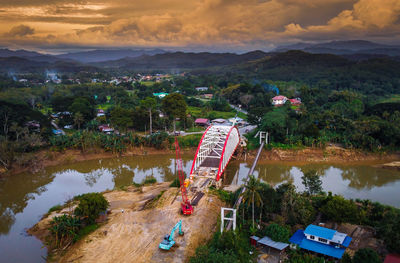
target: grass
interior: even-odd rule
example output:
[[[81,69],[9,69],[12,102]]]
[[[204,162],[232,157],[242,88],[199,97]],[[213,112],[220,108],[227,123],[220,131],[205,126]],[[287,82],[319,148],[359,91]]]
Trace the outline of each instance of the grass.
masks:
[[[188,113],[189,113],[197,118],[206,118],[211,115],[214,119],[218,118],[228,119],[236,116],[236,112],[232,111],[228,112],[218,111],[209,111],[208,113],[204,114],[202,112],[202,108],[198,107],[190,106],[188,108]],[[240,113],[237,115],[241,118],[247,118],[245,114],[241,113]]]
[[[156,83],[153,81],[142,81],[140,84],[148,87],[152,86]]]
[[[186,128],[186,132],[203,132],[205,129],[204,128],[195,126],[196,127],[191,127],[187,129]]]
[[[88,225],[79,230],[79,231],[76,236],[75,235],[74,242],[75,242],[83,238],[88,235],[100,227],[99,226],[98,224],[90,224],[92,225]]]
[[[390,95],[392,96],[388,98],[384,98],[377,103],[387,103],[396,102],[400,102],[400,94],[393,94],[395,95]]]
[[[178,178],[175,178],[169,186],[170,187],[180,187],[180,182]]]
[[[59,205],[56,205],[52,207],[48,210],[48,214],[49,214],[55,211],[60,211],[63,207],[64,206],[57,204]]]
[[[112,104],[110,103],[105,103],[101,104],[98,104],[97,107],[99,109],[103,109],[105,111],[111,107],[112,107]]]

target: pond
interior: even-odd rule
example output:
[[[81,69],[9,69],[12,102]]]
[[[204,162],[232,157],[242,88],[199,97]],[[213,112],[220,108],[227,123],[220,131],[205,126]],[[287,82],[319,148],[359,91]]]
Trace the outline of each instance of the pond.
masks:
[[[63,203],[74,196],[82,193],[103,191],[130,184],[133,182],[140,183],[148,176],[154,176],[159,181],[171,181],[175,178],[174,173],[174,155],[153,155],[149,156],[141,156],[94,160],[77,163],[46,168],[41,173],[24,173],[0,179],[0,262],[44,262],[47,252],[42,243],[34,237],[26,236],[26,229],[38,222],[43,214],[52,206]],[[400,172],[373,167],[372,164],[351,164],[347,165],[329,164],[296,164],[274,163],[261,163],[256,168],[255,174],[264,181],[275,186],[285,182],[294,182],[299,192],[304,190],[301,181],[302,172],[311,169],[316,170],[321,177],[324,190],[350,198],[369,199],[398,207],[400,206]],[[251,165],[242,161],[233,161],[227,166],[225,183],[241,184]],[[184,169],[188,175],[192,164],[192,156],[183,155]]]

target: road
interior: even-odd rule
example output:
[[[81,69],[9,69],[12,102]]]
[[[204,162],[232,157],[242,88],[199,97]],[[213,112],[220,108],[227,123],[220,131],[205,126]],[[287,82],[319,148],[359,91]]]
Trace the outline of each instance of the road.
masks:
[[[231,108],[235,109],[235,110],[243,113],[247,115],[249,113],[247,111],[241,108],[239,108],[239,107],[232,104],[229,104]]]

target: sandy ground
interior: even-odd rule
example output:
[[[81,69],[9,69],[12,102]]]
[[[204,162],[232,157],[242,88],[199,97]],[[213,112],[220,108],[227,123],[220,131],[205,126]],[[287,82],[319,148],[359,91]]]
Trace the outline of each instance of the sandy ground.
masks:
[[[396,170],[400,170],[400,161],[395,161],[393,162],[387,163],[380,165],[379,166],[379,167],[389,169]]]
[[[114,191],[103,194],[110,203],[111,213],[106,223],[92,233],[69,248],[61,258],[56,258],[57,262],[94,262],[98,263],[105,262],[184,262],[195,253],[195,248],[202,244],[211,237],[215,230],[220,208],[223,204],[217,197],[210,195],[205,195],[194,209],[194,214],[190,216],[184,216],[180,214],[180,196],[177,188],[169,188],[167,183],[161,183],[151,186],[143,187],[143,193],[137,188],[131,187],[126,191]],[[169,251],[163,251],[157,247],[165,235],[170,233],[173,227],[182,218],[183,237],[175,232],[175,240],[177,244]],[[54,213],[41,221],[31,229],[30,233],[43,240],[49,232],[45,230],[51,217],[55,215]],[[162,191],[166,191],[158,201],[150,208],[143,208],[149,206],[149,202]]]
[[[391,161],[400,160],[400,153],[379,153],[365,152],[360,150],[350,149],[346,149],[341,147],[335,146],[329,146],[323,149],[319,148],[306,148],[298,150],[284,150],[280,149],[264,150],[261,155],[260,160],[261,162],[266,161],[275,161],[298,162],[341,162],[339,163],[348,162],[360,162],[383,161]],[[252,151],[249,155],[249,160],[255,159],[256,152]]]

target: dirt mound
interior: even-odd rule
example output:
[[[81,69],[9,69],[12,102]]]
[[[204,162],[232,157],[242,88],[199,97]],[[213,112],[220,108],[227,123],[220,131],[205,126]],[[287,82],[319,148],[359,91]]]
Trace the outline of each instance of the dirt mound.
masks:
[[[158,185],[144,187],[140,189],[131,186],[127,191],[114,191],[103,194],[110,203],[111,213],[107,222],[98,229],[74,245],[60,258],[58,262],[94,262],[98,263],[105,262],[183,262],[195,253],[195,248],[211,237],[214,231],[222,203],[217,197],[206,194],[195,208],[193,215],[187,217],[180,214],[179,194],[178,188],[169,188],[168,183],[156,184]],[[158,247],[164,236],[170,233],[173,227],[181,218],[184,236],[175,235],[176,246],[169,251],[162,251]],[[38,233],[46,226],[47,217],[36,225],[33,234]],[[157,200],[151,208],[147,208],[149,201],[156,199]],[[43,235],[36,235],[41,237],[43,240]]]

